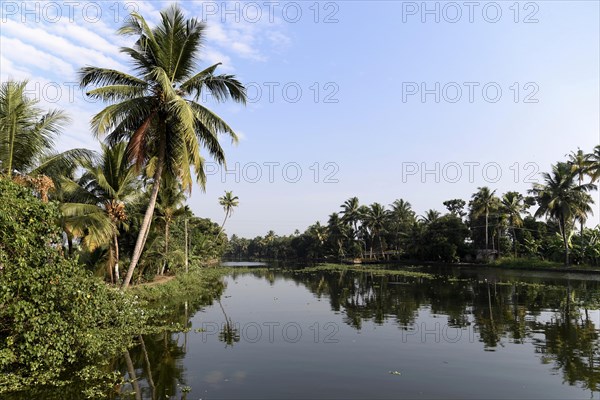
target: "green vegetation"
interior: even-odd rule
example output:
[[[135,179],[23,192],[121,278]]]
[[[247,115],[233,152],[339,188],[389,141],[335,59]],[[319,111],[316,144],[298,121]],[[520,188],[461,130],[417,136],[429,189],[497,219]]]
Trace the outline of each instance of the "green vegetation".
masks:
[[[148,316],[134,297],[109,287],[86,271],[74,259],[66,259],[62,253],[60,227],[52,222],[59,219],[59,209],[55,203],[43,203],[32,195],[30,190],[5,180],[0,180],[0,245],[0,381],[0,392],[17,391],[34,386],[63,386],[82,380],[89,382],[89,395],[100,385],[115,381],[115,377],[106,367],[106,360],[124,351],[130,342],[131,336],[143,330]]]
[[[312,267],[303,268],[297,272],[300,273],[308,273],[324,271],[333,271],[338,272],[351,271],[372,274],[373,276],[390,275],[414,278],[433,279],[434,275],[427,273],[412,270],[419,267],[407,267],[404,269],[386,269],[384,265],[372,265],[364,266],[323,263]]]
[[[571,154],[566,162],[559,162],[552,166],[552,172],[542,174],[543,183],[534,185],[527,194],[509,191],[500,196],[489,187],[479,187],[468,202],[462,199],[452,199],[442,202],[448,212],[442,215],[438,210],[429,210],[422,216],[417,216],[410,203],[403,199],[395,200],[388,209],[379,203],[361,205],[357,197],[350,198],[341,205],[341,210],[330,215],[326,226],[317,221],[302,233],[279,237],[272,230],[265,236],[248,239],[232,236],[225,256],[235,259],[307,259],[311,260],[387,262],[392,261],[424,262],[488,262],[500,259],[495,265],[517,264],[522,266],[549,265],[560,262],[567,266],[572,265],[600,266],[600,227],[586,228],[584,223],[592,212],[593,199],[589,193],[597,189],[595,182],[600,176],[600,144],[589,155],[580,150]]]
[[[203,270],[201,266],[222,256],[228,240],[221,225],[194,215],[185,203],[194,180],[205,188],[204,159],[200,155],[201,147],[219,164],[226,160],[217,136],[224,134],[237,141],[234,129],[199,101],[201,93],[210,93],[218,102],[230,100],[244,105],[246,97],[245,87],[232,75],[215,73],[219,63],[198,71],[197,66],[206,26],[195,18],[187,19],[177,5],[162,12],[159,24],[151,29],[142,16],[134,12],[118,33],[132,37],[132,46],[121,49],[133,62],[133,74],[90,66],[80,70],[80,83],[89,98],[103,101],[108,105],[91,119],[92,133],[103,140],[100,153],[85,149],[74,149],[58,154],[53,145],[70,120],[63,110],[43,110],[25,94],[28,81],[0,83],[0,394],[18,391],[31,398],[58,390],[57,398],[96,397],[121,380],[110,361],[126,352],[140,334],[184,328],[182,308],[196,310],[222,291],[221,270]],[[140,284],[186,271],[162,286],[137,286],[133,293],[122,291],[132,283]],[[238,201],[229,193],[226,219]],[[123,275],[119,268],[125,262],[130,266]]]

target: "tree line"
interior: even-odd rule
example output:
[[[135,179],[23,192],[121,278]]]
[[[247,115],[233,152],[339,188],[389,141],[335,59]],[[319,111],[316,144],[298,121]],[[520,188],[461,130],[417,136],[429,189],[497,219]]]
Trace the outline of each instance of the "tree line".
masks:
[[[310,226],[302,233],[298,231],[291,235],[279,236],[270,230],[266,235],[248,239],[233,235],[229,242],[225,256],[230,258],[301,259],[356,260],[412,260],[450,262],[486,260],[499,257],[528,258],[578,264],[598,265],[600,261],[600,228],[586,229],[585,224],[592,211],[593,198],[590,193],[597,190],[596,182],[600,179],[600,144],[589,153],[579,149],[569,154],[566,160],[555,163],[527,193],[512,191],[500,194],[488,187],[479,187],[470,199],[450,199],[442,203],[448,212],[443,214],[432,209],[419,216],[405,199],[397,199],[387,207],[379,203],[364,205],[354,196],[340,205],[341,210],[331,213],[326,224],[316,223]]]

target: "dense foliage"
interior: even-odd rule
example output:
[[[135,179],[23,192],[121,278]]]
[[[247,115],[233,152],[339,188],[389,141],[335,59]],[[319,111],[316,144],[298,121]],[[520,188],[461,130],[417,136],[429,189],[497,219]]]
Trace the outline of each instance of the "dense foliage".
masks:
[[[116,379],[106,367],[107,359],[125,350],[133,334],[139,333],[146,321],[145,314],[133,296],[111,288],[87,272],[73,259],[65,259],[61,244],[61,231],[56,223],[60,215],[56,203],[43,203],[32,194],[30,190],[1,178],[0,186],[0,296],[0,392],[22,390],[34,385],[64,386],[81,379],[90,382],[89,390],[93,393],[95,383],[99,384]]]
[[[362,206],[357,197],[350,198],[341,205],[341,210],[330,215],[326,225],[317,222],[304,231],[281,237],[270,231],[264,236],[248,239],[232,236],[225,257],[237,259],[259,258],[273,259],[380,260],[405,260],[447,262],[470,261],[487,261],[501,257],[519,258],[526,257],[535,265],[535,260],[547,260],[557,262],[600,265],[600,226],[590,230],[583,225],[591,213],[593,201],[590,192],[597,189],[594,182],[600,178],[600,146],[596,146],[591,154],[587,154],[579,150],[571,154],[566,162],[558,162],[549,173],[542,174],[543,183],[537,184],[526,194],[510,191],[501,195],[487,187],[479,187],[470,200],[452,199],[442,202],[448,212],[442,215],[438,210],[428,210],[423,216],[417,216],[410,203],[402,199],[396,200],[387,208],[378,203]]]

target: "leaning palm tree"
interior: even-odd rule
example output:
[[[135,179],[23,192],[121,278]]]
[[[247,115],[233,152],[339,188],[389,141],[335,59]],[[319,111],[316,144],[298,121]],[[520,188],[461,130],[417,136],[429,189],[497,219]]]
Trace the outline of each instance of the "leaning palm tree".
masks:
[[[233,213],[233,209],[239,205],[239,200],[238,196],[233,196],[232,191],[225,191],[225,195],[219,198],[219,203],[223,208],[225,212],[225,217],[218,234],[217,237],[222,233],[226,222],[229,216]]]
[[[552,167],[552,172],[542,174],[544,184],[538,184],[534,186],[531,192],[535,197],[539,207],[535,214],[536,217],[547,216],[555,220],[558,224],[560,233],[562,237],[564,246],[565,265],[569,265],[569,243],[568,239],[574,223],[583,219],[592,211],[590,204],[593,204],[593,200],[587,192],[596,188],[594,184],[585,184],[579,185],[576,179],[576,175],[572,173],[571,165],[567,163],[558,163]]]
[[[233,100],[244,105],[247,99],[245,87],[232,75],[215,74],[219,63],[195,73],[199,52],[204,36],[205,26],[195,18],[186,19],[178,6],[174,5],[161,13],[159,25],[151,29],[142,16],[134,12],[118,32],[122,35],[134,35],[137,39],[133,47],[122,48],[121,52],[129,56],[133,63],[135,76],[121,71],[88,66],[80,70],[80,83],[82,87],[96,86],[86,94],[90,97],[112,103],[92,118],[93,132],[98,136],[106,136],[106,140],[110,145],[126,140],[128,157],[140,167],[149,162],[153,164],[152,188],[147,209],[142,222],[130,264],[122,288],[127,288],[142,252],[152,219],[163,171],[167,170],[181,181],[186,190],[191,190],[192,181],[191,168],[195,170],[196,180],[203,188],[205,183],[204,161],[200,154],[200,146],[205,147],[210,155],[220,164],[226,163],[224,153],[217,136],[224,132],[235,142],[237,137],[232,128],[216,114],[197,101],[207,92],[217,101]]]
[[[488,250],[489,244],[489,233],[488,231],[490,210],[497,204],[497,199],[494,195],[496,190],[492,191],[487,187],[479,187],[477,192],[472,195],[471,206],[474,217],[475,216],[485,215],[485,237],[486,251]]]

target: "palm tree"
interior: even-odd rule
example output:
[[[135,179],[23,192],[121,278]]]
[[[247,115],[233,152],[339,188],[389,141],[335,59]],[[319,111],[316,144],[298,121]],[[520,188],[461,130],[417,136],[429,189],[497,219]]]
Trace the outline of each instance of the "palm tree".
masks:
[[[592,179],[592,183],[599,179],[600,179],[600,145],[597,145],[589,156],[589,159],[591,163],[589,170],[589,173]]]
[[[508,218],[508,222],[511,228],[512,233],[513,249],[515,257],[517,257],[517,246],[516,227],[519,227],[523,225],[521,214],[525,209],[524,197],[521,193],[510,191],[503,195],[501,202],[501,210]]]
[[[224,226],[228,217],[232,215],[233,209],[239,205],[239,200],[238,196],[233,196],[232,191],[225,191],[225,195],[219,198],[219,203],[223,208],[225,212],[225,217],[220,229],[218,236],[223,232]]]
[[[342,215],[342,221],[352,227],[352,240],[358,240],[359,233],[358,223],[361,219],[362,215],[360,203],[358,197],[352,197],[347,200],[340,206],[342,209],[341,213]]]
[[[539,207],[535,214],[536,217],[547,216],[557,221],[564,245],[565,265],[569,265],[569,248],[568,237],[573,225],[576,220],[580,221],[585,218],[587,214],[592,212],[590,205],[593,201],[591,197],[587,192],[595,188],[594,184],[585,184],[579,185],[576,181],[576,176],[572,172],[571,164],[566,163],[558,163],[552,166],[552,172],[542,174],[544,184],[539,184],[535,185],[531,192],[535,196]]]
[[[385,253],[384,250],[381,236],[386,224],[388,217],[388,213],[384,206],[379,203],[373,203],[367,210],[364,216],[364,221],[365,225],[369,230],[371,232],[372,240],[378,239],[379,244],[382,257],[385,257]]]
[[[391,205],[390,203],[391,209],[390,215],[391,223],[395,233],[395,243],[396,251],[399,251],[400,245],[400,240],[399,238],[400,234],[406,235],[411,228],[413,223],[415,222],[415,214],[410,203],[402,199],[397,199]]]
[[[84,163],[85,172],[77,182],[64,177],[60,184],[67,191],[70,202],[66,201],[61,205],[61,209],[66,218],[65,225],[70,226],[67,231],[76,233],[83,237],[83,241],[88,249],[93,250],[98,247],[108,247],[109,251],[108,270],[112,280],[116,283],[120,282],[119,265],[119,245],[118,238],[120,229],[128,229],[128,217],[125,210],[125,205],[134,201],[139,195],[139,180],[134,166],[126,156],[126,143],[119,143],[112,147],[105,145],[100,146],[102,151],[99,163]]]
[[[432,209],[426,211],[425,215],[421,216],[421,221],[426,224],[430,224],[440,218],[441,214],[439,211]]]
[[[190,169],[194,169],[197,181],[203,187],[205,183],[204,162],[199,151],[201,145],[205,147],[210,155],[220,164],[225,164],[224,152],[218,140],[219,133],[226,133],[234,142],[238,139],[231,127],[213,112],[198,102],[201,95],[209,91],[217,101],[233,100],[244,105],[247,99],[245,87],[232,75],[215,74],[219,63],[194,74],[206,26],[194,18],[186,19],[178,6],[174,5],[161,13],[161,19],[158,26],[151,29],[143,17],[134,11],[118,33],[122,35],[135,35],[137,39],[133,47],[122,48],[121,52],[131,57],[136,76],[120,71],[89,66],[80,70],[80,83],[82,87],[97,86],[86,94],[90,97],[112,103],[92,118],[93,132],[99,136],[105,136],[108,143],[112,145],[121,141],[127,141],[127,155],[140,167],[146,163],[152,164],[154,173],[151,195],[122,288],[127,288],[142,252],[152,219],[163,171],[168,171],[181,180],[185,190],[191,190],[192,178]]]
[[[156,211],[156,217],[164,223],[164,257],[162,265],[158,272],[159,275],[163,275],[166,268],[169,252],[170,227],[172,222],[176,217],[184,214],[187,210],[184,205],[186,198],[180,183],[172,175],[167,173],[163,177],[161,181],[161,189],[157,198]]]
[[[492,191],[487,187],[479,187],[477,192],[472,195],[471,205],[472,211],[475,216],[485,215],[485,233],[486,253],[489,245],[489,234],[488,230],[490,210],[496,205],[497,199],[494,195],[496,190]]]
[[[0,172],[5,172],[10,178],[15,171],[26,173],[35,166],[40,157],[51,150],[55,139],[69,119],[62,110],[53,110],[46,112],[35,106],[39,101],[30,99],[25,94],[28,81],[8,81],[0,84]]]
[[[571,152],[569,155],[568,163],[571,167],[571,173],[577,176],[579,186],[581,186],[585,177],[589,175],[591,177],[593,173],[592,171],[593,163],[592,159],[592,155],[584,153],[581,149],[578,149],[577,152]],[[585,218],[580,220],[581,247],[583,252],[585,247],[584,242],[584,238],[583,233],[584,228]]]

